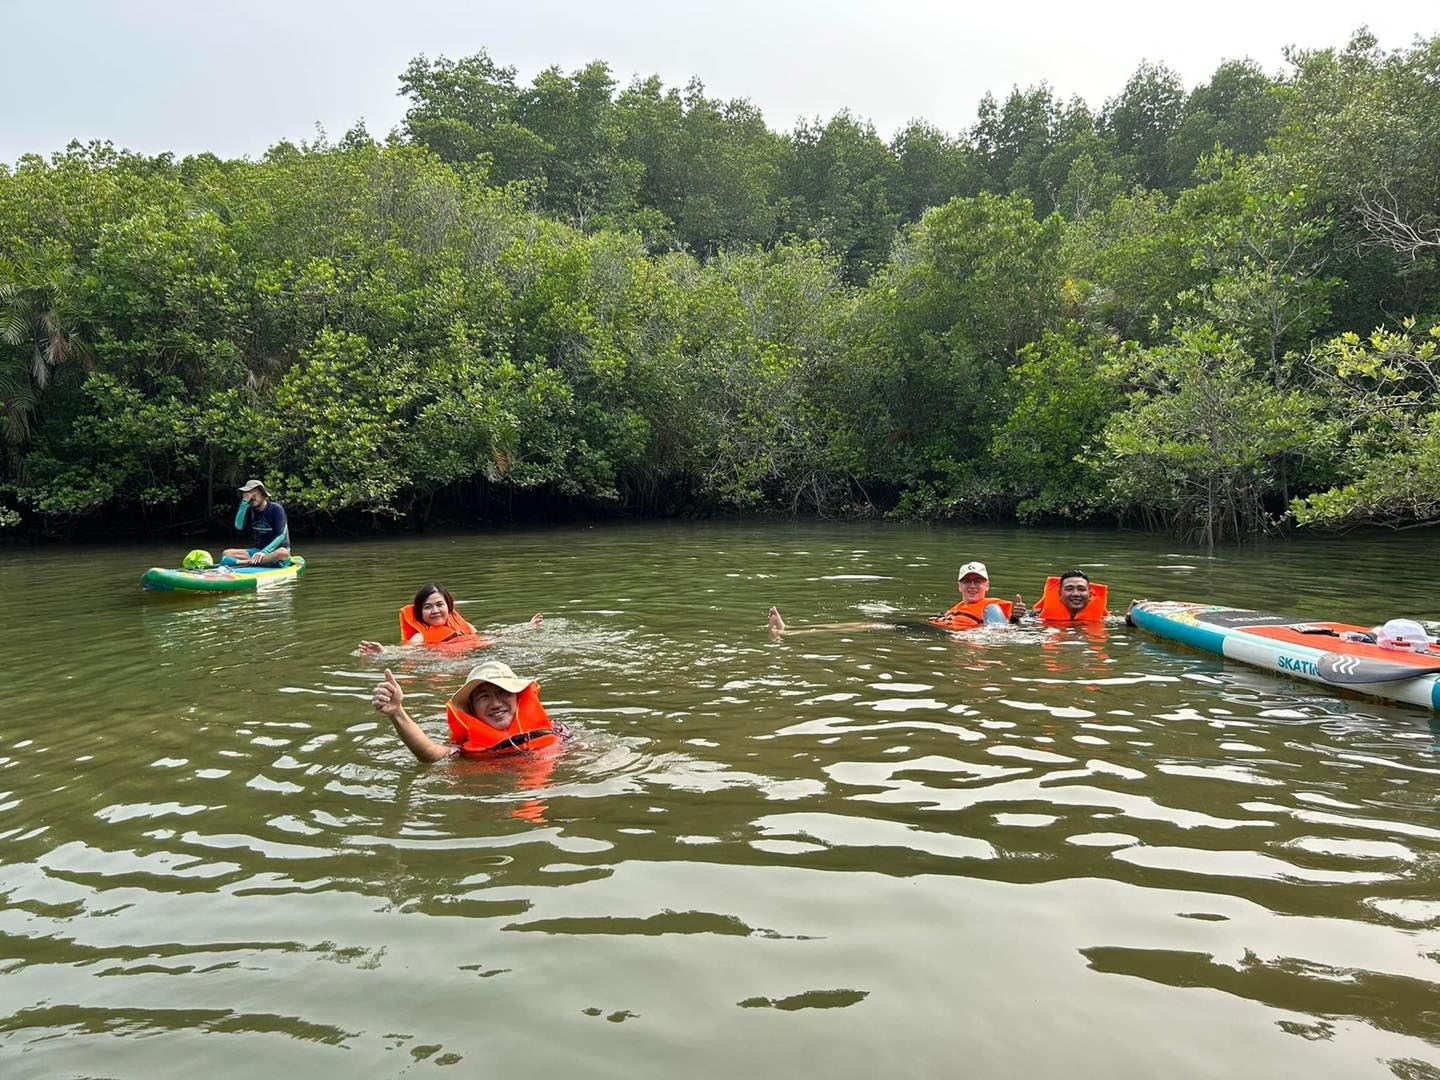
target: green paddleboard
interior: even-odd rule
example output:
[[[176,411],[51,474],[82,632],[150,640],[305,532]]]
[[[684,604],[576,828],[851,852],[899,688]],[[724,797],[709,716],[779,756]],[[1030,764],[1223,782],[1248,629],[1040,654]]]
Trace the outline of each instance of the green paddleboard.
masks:
[[[153,567],[142,576],[141,583],[144,588],[156,591],[186,591],[219,592],[251,591],[277,583],[297,578],[303,575],[306,564],[304,557],[294,555],[286,566],[249,566],[215,567],[203,570]]]

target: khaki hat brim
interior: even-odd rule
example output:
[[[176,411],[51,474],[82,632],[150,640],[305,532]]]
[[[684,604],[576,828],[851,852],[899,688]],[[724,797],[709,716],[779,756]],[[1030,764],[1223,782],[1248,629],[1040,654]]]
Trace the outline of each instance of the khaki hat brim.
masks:
[[[458,708],[462,708],[467,705],[476,687],[486,683],[497,686],[511,693],[518,694],[524,691],[528,687],[534,684],[536,680],[517,677],[513,679],[501,678],[490,679],[473,679],[468,681],[452,695],[449,701]]]

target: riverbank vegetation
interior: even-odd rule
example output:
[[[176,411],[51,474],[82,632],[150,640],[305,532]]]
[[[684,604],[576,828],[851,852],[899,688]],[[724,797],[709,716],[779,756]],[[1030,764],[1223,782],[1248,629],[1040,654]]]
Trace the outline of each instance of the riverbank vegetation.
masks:
[[[588,513],[672,514],[735,511],[905,515],[941,519],[1114,520],[1212,542],[1288,527],[1408,526],[1440,521],[1440,37],[1388,52],[1361,31],[1345,47],[1293,53],[1275,76],[1249,61],[1225,62],[1204,85],[1188,88],[1166,67],[1145,64],[1098,109],[1039,85],[982,101],[974,128],[955,135],[916,120],[888,141],[849,111],[776,132],[752,105],[643,79],[621,88],[603,62],[522,82],[487,56],[413,61],[400,80],[410,106],[404,129],[378,140],[358,126],[339,140],[276,145],[258,160],[145,157],[94,143],[0,167],[0,524],[34,534],[197,528],[228,520],[238,479],[264,476],[304,529],[376,515],[420,521]]]

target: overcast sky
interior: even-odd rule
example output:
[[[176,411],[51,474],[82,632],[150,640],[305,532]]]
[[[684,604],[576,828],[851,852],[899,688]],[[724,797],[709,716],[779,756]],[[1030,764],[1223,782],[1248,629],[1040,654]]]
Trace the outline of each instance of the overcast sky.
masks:
[[[497,62],[518,68],[522,83],[552,63],[569,71],[592,59],[604,59],[620,82],[655,73],[672,86],[698,75],[712,97],[747,97],[761,108],[772,128],[789,129],[800,117],[828,117],[844,107],[872,120],[885,138],[915,116],[956,132],[971,124],[980,95],[1046,80],[1065,98],[1076,93],[1097,106],[1117,92],[1141,59],[1165,62],[1192,84],[1204,80],[1222,59],[1250,56],[1271,72],[1284,69],[1283,48],[1340,45],[1365,21],[1388,49],[1440,32],[1440,4],[1393,0],[1377,7],[1323,0],[1300,4],[1215,0],[1204,3],[966,3],[959,0],[502,0],[247,0],[3,0],[0,9],[7,40],[0,63],[0,161],[60,149],[71,139],[101,138],[144,153],[213,151],[224,156],[257,155],[279,139],[310,138],[317,123],[336,137],[361,118],[377,137],[401,122],[406,103],[396,95],[398,74],[415,54],[463,56],[485,47]]]

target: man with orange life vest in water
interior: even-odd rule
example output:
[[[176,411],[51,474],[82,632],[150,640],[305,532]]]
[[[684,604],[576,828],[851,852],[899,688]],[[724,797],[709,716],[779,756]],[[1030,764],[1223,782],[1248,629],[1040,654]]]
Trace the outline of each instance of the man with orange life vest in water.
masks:
[[[1048,578],[1041,601],[1032,609],[1032,614],[1041,621],[1052,624],[1069,625],[1085,622],[1102,622],[1108,615],[1106,603],[1108,588],[1104,583],[1092,583],[1087,574],[1076,568]]]
[[[983,625],[1002,625],[1019,622],[1026,614],[1027,608],[1019,593],[1011,603],[986,596],[989,585],[988,572],[984,562],[972,561],[961,566],[958,577],[958,587],[962,600],[944,613],[928,620],[931,624],[954,630],[970,629]]]
[[[1018,593],[1012,603],[988,597],[988,572],[984,564],[976,561],[960,567],[958,587],[963,600],[944,613],[926,620],[929,624],[954,631],[1019,623],[1028,616],[1049,625],[1068,625],[1102,623],[1108,616],[1107,601],[1108,585],[1093,583],[1083,571],[1075,569],[1048,578],[1041,599],[1033,609],[1028,608]],[[799,628],[798,633],[822,630],[854,630],[891,627],[895,624],[855,622],[822,625]],[[797,632],[785,623],[777,609],[772,607],[769,613],[770,627],[776,635]]]
[[[467,756],[492,756],[558,745],[568,733],[563,725],[551,721],[540,702],[538,682],[518,676],[506,665],[494,660],[473,667],[464,685],[447,701],[446,714],[453,742],[444,745],[430,738],[410,717],[403,707],[404,693],[389,668],[371,696],[374,709],[389,717],[401,740],[421,762],[432,763],[459,754]]]
[[[924,620],[929,624],[949,630],[968,630],[984,625],[1005,625],[1018,622],[1026,615],[1028,608],[1018,593],[1013,601],[1004,601],[987,597],[989,582],[987,570],[984,563],[973,561],[963,565],[959,571],[958,588],[963,599],[944,613]],[[822,630],[857,630],[895,627],[890,623],[842,623],[793,628],[787,625],[776,608],[772,607],[769,612],[769,624],[774,635]]]

